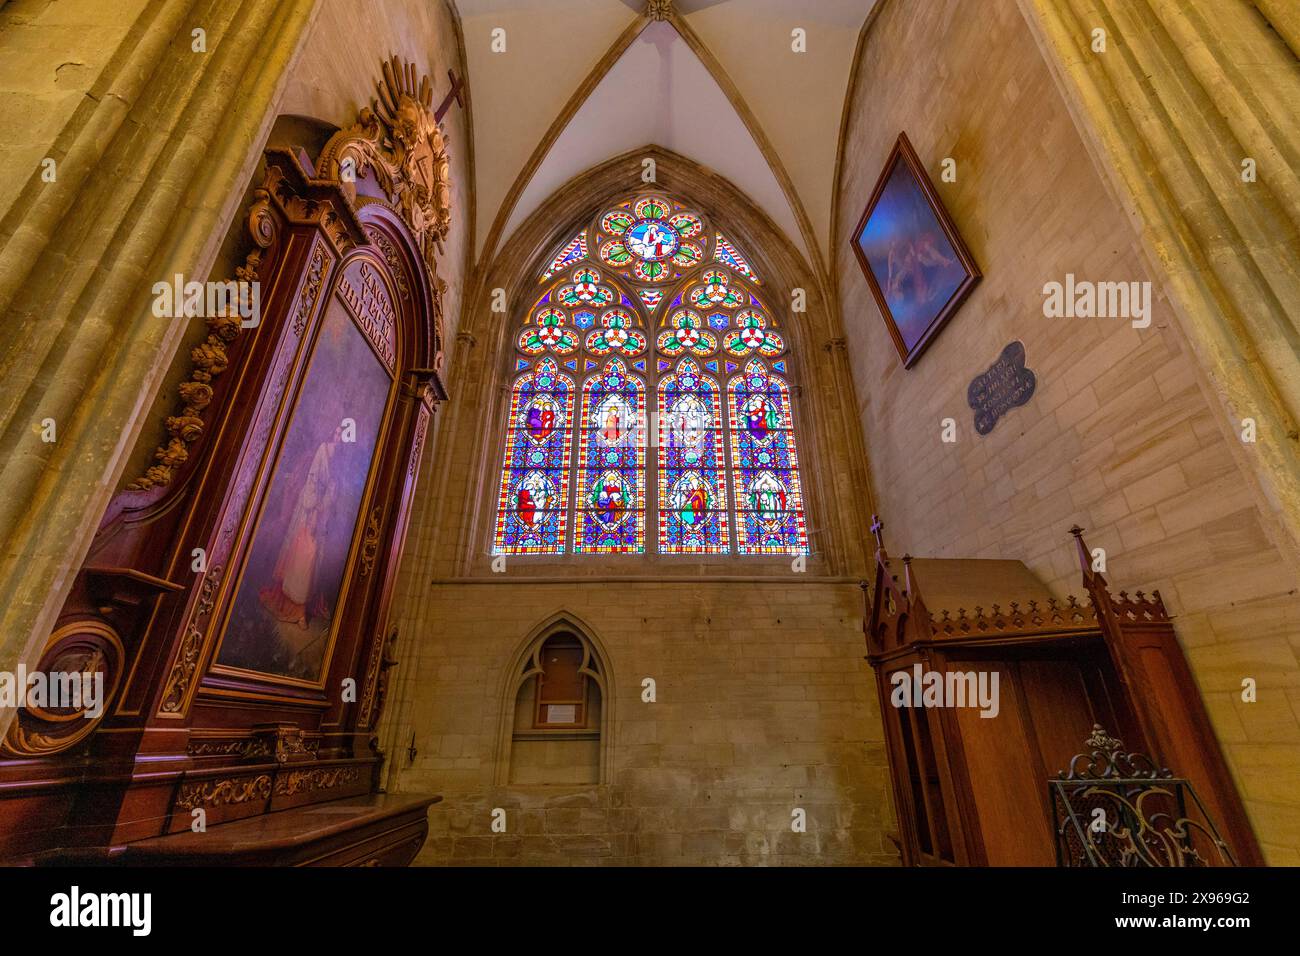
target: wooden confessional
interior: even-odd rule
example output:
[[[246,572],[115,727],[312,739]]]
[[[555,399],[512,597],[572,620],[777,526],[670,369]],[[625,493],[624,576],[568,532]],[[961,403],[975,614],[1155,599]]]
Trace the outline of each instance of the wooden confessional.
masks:
[[[893,570],[875,521],[877,540],[875,583],[867,595],[866,642],[877,683],[898,818],[898,841],[904,865],[1262,865],[1261,855],[1160,594],[1111,595],[1077,527],[1073,530],[1088,601],[1053,599],[1019,562],[903,560],[902,583]],[[982,717],[979,706],[926,705],[915,684],[972,695],[978,674],[999,680],[997,716]],[[1100,805],[1112,825],[1094,838],[1088,833]],[[931,577],[947,608],[931,612]]]
[[[100,711],[25,707],[0,746],[0,857],[10,862],[239,863],[317,865],[405,865],[423,845],[431,796],[381,793],[376,728],[385,700],[395,635],[390,613],[396,570],[432,414],[445,395],[440,379],[443,283],[436,276],[435,251],[449,221],[446,148],[431,109],[427,77],[418,88],[413,68],[385,63],[381,102],[331,139],[314,163],[303,151],[271,148],[247,217],[252,250],[238,273],[242,305],[249,305],[255,281],[261,314],[248,319],[230,306],[202,312],[210,334],[191,351],[192,365],[153,467],[113,498],[40,659],[39,670],[101,674],[106,700]]]

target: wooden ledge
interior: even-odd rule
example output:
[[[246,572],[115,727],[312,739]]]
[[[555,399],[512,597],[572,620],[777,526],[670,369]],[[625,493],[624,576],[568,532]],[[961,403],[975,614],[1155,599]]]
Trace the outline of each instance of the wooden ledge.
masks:
[[[36,860],[37,865],[224,866],[404,866],[414,859],[428,832],[427,808],[443,799],[439,794],[376,793],[274,812],[214,826],[202,833],[187,831],[111,847],[53,851]]]

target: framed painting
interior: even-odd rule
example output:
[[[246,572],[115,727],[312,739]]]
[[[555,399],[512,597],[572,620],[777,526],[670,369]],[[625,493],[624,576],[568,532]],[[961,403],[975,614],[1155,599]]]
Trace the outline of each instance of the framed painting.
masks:
[[[981,278],[982,275],[939,199],[905,133],[900,133],[850,241],[905,368],[913,365]]]
[[[361,332],[336,300],[327,310],[272,477],[217,658],[218,667],[265,675],[287,681],[318,684],[323,678],[344,597],[345,584],[375,450],[382,431],[392,380]]]

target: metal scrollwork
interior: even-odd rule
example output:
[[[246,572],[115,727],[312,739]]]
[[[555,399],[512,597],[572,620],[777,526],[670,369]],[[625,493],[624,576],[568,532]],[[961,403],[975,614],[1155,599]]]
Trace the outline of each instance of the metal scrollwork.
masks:
[[[1147,753],[1125,751],[1122,741],[1108,734],[1097,724],[1085,742],[1086,751],[1072,757],[1068,768],[1048,783],[1053,812],[1058,865],[1105,867],[1183,867],[1217,865],[1236,866],[1236,861],[1189,781],[1158,765]]]

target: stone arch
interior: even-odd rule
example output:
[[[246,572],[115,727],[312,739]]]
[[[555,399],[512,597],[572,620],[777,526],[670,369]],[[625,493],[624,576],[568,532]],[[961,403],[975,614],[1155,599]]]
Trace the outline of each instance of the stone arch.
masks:
[[[595,631],[578,616],[566,610],[560,610],[548,616],[531,629],[517,645],[504,671],[499,693],[499,728],[495,780],[496,785],[508,785],[511,781],[511,764],[515,732],[516,711],[520,692],[528,682],[536,679],[541,669],[540,654],[550,640],[560,635],[573,635],[585,650],[580,671],[596,685],[600,696],[600,714],[596,733],[599,739],[598,774],[596,785],[609,784],[612,776],[613,736],[615,701],[613,674],[609,664],[609,655]]]

